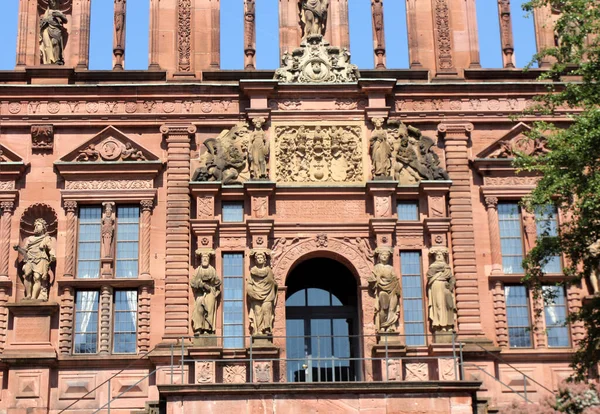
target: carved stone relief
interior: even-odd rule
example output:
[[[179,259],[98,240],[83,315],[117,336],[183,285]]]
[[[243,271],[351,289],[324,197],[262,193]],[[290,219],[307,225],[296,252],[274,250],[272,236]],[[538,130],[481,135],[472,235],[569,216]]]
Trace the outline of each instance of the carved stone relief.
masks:
[[[275,127],[276,181],[281,182],[359,182],[363,180],[361,127],[355,126],[288,126]]]
[[[191,72],[191,24],[192,4],[191,0],[178,0],[177,7],[178,24],[177,29],[177,41],[178,63],[178,72]]]
[[[54,144],[54,131],[52,125],[32,125],[31,127],[32,149],[42,151],[52,151]]]
[[[245,364],[233,364],[231,365],[225,365],[223,371],[223,383],[246,383],[247,369]]]
[[[201,182],[214,181],[220,182],[225,185],[230,184],[238,184],[247,181],[250,177],[247,161],[248,155],[248,149],[250,138],[250,132],[246,123],[240,123],[229,130],[224,130],[215,138],[211,138],[204,141],[205,151],[198,156],[199,166],[194,172],[192,176],[192,181],[197,181]]]
[[[215,363],[211,361],[196,361],[195,364],[196,383],[200,384],[215,383]]]
[[[511,140],[499,142],[499,148],[488,155],[488,158],[514,158],[518,152],[526,155],[535,156],[544,154],[550,151],[546,147],[546,141],[541,139],[533,140],[523,135],[520,135]]]
[[[254,362],[254,378],[256,382],[262,383],[271,382],[271,364],[268,362]]]
[[[374,179],[393,179],[403,184],[414,184],[424,180],[445,180],[449,179],[447,172],[441,167],[439,157],[432,149],[435,143],[432,139],[422,135],[419,129],[406,125],[396,120],[388,120],[386,129],[382,128],[383,118],[373,118],[374,130],[371,137],[371,151],[372,171]]]
[[[152,180],[107,180],[73,181],[69,180],[65,182],[65,190],[127,190],[150,189],[153,188]]]
[[[429,368],[427,362],[407,362],[405,365],[405,381],[429,381]]]
[[[540,177],[523,177],[510,176],[506,177],[484,177],[484,184],[492,186],[535,186],[540,179]]]
[[[146,161],[146,157],[141,150],[135,147],[129,142],[123,143],[112,137],[110,137],[105,139],[98,144],[89,144],[86,148],[79,150],[79,154],[75,159],[76,162],[99,162],[122,161]]]

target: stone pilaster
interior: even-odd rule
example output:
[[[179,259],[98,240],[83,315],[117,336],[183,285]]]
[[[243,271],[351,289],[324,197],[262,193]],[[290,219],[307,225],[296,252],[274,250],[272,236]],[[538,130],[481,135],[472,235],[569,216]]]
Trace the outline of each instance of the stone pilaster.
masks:
[[[192,27],[192,13],[193,11],[192,0],[177,0],[176,15],[177,20],[176,27],[176,50],[176,71],[174,76],[179,77],[195,77],[192,65],[193,59],[192,40],[193,36]]]
[[[11,231],[11,221],[14,210],[14,201],[2,201],[0,205],[0,279],[8,280],[8,278],[10,247]]]
[[[301,40],[301,31],[299,18],[298,1],[296,0],[279,0],[279,24],[280,52],[280,58],[286,52],[290,53],[296,48],[300,46]]]
[[[495,328],[497,345],[502,348],[506,348],[509,344],[508,339],[508,330],[506,310],[506,304],[504,290],[504,283],[500,281],[495,281],[493,289],[493,302],[494,308]]]
[[[150,11],[150,29],[149,52],[149,70],[160,70],[159,59],[159,48],[160,42],[159,29],[160,19],[159,21],[160,11],[160,0],[151,0]]]
[[[63,278],[73,278],[75,275],[75,261],[76,243],[77,221],[77,202],[75,201],[69,200],[64,202],[64,207],[66,211],[66,225],[67,223],[65,242],[65,252],[64,271]]]
[[[540,52],[544,50],[555,46],[554,31],[554,20],[552,11],[550,7],[544,6],[536,9],[534,12],[534,25],[535,27],[537,51]],[[539,65],[541,69],[547,69],[553,64],[554,58],[547,56],[540,60]]]
[[[125,45],[126,25],[126,0],[114,0],[114,21],[113,60],[113,70],[124,70]]]
[[[349,41],[349,28],[348,5],[348,0],[330,1],[327,22],[327,26],[324,39],[329,40],[332,46],[349,49],[350,48]]]
[[[567,310],[568,314],[574,314],[578,313],[581,309],[582,305],[582,298],[581,289],[577,286],[568,286],[566,288]],[[576,321],[571,323],[571,329],[572,343],[574,347],[578,347],[580,342],[585,336],[585,328],[582,321]]]
[[[189,335],[189,311],[190,237],[190,200],[189,191],[190,169],[190,142],[196,131],[196,126],[189,124],[163,125],[160,130],[166,139],[167,149],[166,187],[167,194],[166,229],[165,309],[165,338],[175,338]]]
[[[140,275],[144,278],[150,278],[150,257],[151,249],[150,251],[151,243],[151,220],[152,210],[154,206],[154,200],[142,200],[140,203],[141,211],[140,234]]]
[[[60,354],[65,355],[71,354],[73,344],[74,310],[74,291],[72,287],[68,286],[64,286],[62,290],[60,306],[59,323],[59,350]]]
[[[434,34],[436,59],[437,75],[448,75],[453,76],[457,75],[456,65],[453,48],[452,29],[450,7],[449,0],[432,0],[432,4],[434,25]]]
[[[536,348],[543,349],[548,347],[547,342],[547,332],[545,328],[544,301],[544,300],[540,292],[540,296],[536,298],[533,298],[533,318],[535,346]]]
[[[10,283],[7,283],[7,281],[3,281],[4,283],[0,282],[0,353],[3,351],[7,341],[8,323],[8,310],[6,306],[5,306],[8,302],[10,295]]]
[[[80,17],[79,40],[79,48],[77,68],[82,69],[87,69],[89,65],[89,52],[90,30],[90,10],[91,0],[81,0],[80,5]]]
[[[409,52],[410,68],[421,68],[422,66],[419,55],[419,36],[417,28],[417,23],[418,19],[417,14],[417,0],[407,0],[407,18],[408,34]]]
[[[484,336],[481,320],[481,309],[479,296],[473,212],[471,196],[471,172],[469,168],[468,142],[470,133],[473,129],[473,125],[469,123],[446,123],[438,125],[438,131],[445,141],[446,168],[452,183],[449,194],[449,209],[451,220],[452,257],[454,274],[456,279],[456,297],[458,332],[461,338],[480,337]]]
[[[255,58],[256,50],[256,27],[255,4],[255,0],[244,0],[244,52],[245,56],[244,67],[247,70],[252,69],[256,69],[256,62]]]
[[[503,60],[503,68],[515,68],[514,48],[514,44],[512,26],[512,22],[510,0],[498,0],[498,8],[500,29]]]
[[[100,321],[99,344],[99,354],[107,354],[111,352],[111,326],[112,304],[113,289],[109,286],[102,286],[100,290],[100,298],[99,317]]]
[[[151,315],[150,310],[150,305],[151,299],[149,286],[143,286],[139,288],[138,295],[138,333],[137,335],[138,351],[140,353],[150,352],[150,319]]]
[[[503,273],[502,266],[502,261],[498,215],[497,207],[498,203],[498,197],[486,197],[485,202],[487,210],[490,241],[490,245],[492,265],[491,275],[498,275]]]

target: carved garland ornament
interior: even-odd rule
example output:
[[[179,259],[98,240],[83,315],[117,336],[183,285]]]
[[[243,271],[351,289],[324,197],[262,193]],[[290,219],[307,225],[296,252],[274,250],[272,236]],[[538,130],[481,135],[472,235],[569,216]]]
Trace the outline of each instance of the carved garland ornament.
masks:
[[[191,50],[191,0],[178,0],[178,28],[177,32],[178,62],[178,70],[181,72],[191,72],[191,62],[190,58]]]
[[[440,69],[447,70],[453,69],[452,49],[450,31],[450,21],[449,8],[446,0],[434,0],[435,10],[436,37],[438,52],[438,64]]]

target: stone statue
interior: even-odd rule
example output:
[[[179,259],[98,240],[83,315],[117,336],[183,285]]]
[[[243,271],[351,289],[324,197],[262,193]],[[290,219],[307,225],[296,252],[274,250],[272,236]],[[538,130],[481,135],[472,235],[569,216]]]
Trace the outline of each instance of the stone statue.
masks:
[[[388,247],[384,247],[375,249],[378,262],[374,267],[372,275],[368,280],[370,286],[376,297],[375,312],[375,323],[377,331],[381,333],[395,332],[399,314],[399,301],[401,290],[398,278],[393,267],[389,262],[392,255],[392,249]]]
[[[324,36],[326,31],[327,15],[329,3],[329,0],[300,0],[299,4],[301,21],[303,26],[303,40],[307,39],[310,36],[317,35]]]
[[[254,257],[255,264],[250,271],[250,276],[247,282],[246,289],[250,308],[249,317],[253,336],[272,335],[273,331],[274,315],[277,299],[277,293],[278,287],[272,269],[267,263],[267,259],[270,255],[270,251],[265,249],[252,250],[250,255]]]
[[[67,18],[62,12],[58,10],[58,0],[49,0],[47,9],[40,19],[40,43],[41,59],[43,64],[47,64],[64,65],[64,57],[63,55],[67,32],[63,25],[67,23]]]
[[[104,207],[104,211],[102,219],[101,227],[102,243],[102,258],[108,258],[112,257],[112,251],[114,232],[114,227],[115,221],[113,211],[113,203],[107,202],[103,203]]]
[[[375,127],[371,137],[371,154],[373,174],[374,179],[381,178],[391,178],[391,162],[392,148],[388,140],[388,133],[382,128],[384,120],[383,118],[373,118],[372,121]]]
[[[591,257],[597,260],[596,263],[592,269],[589,277],[590,283],[592,286],[592,294],[596,295],[600,294],[600,290],[598,284],[598,276],[600,272],[600,264],[598,263],[598,259],[600,259],[600,238],[597,241],[588,246],[588,251]]]
[[[198,266],[190,283],[194,293],[195,301],[195,305],[192,317],[192,326],[195,336],[215,334],[216,328],[216,316],[217,302],[220,295],[221,285],[221,281],[216,274],[216,270],[210,263],[210,259],[214,254],[214,250],[208,250],[198,249],[195,254],[200,257],[200,266]]]
[[[255,127],[255,131],[253,132],[248,153],[248,157],[250,172],[251,179],[268,179],[267,163],[269,154],[269,147],[266,138],[266,133],[261,129],[266,119],[262,118],[254,118],[253,121]]]
[[[33,300],[48,301],[49,278],[50,266],[56,259],[54,248],[55,243],[55,239],[48,234],[47,229],[47,222],[43,219],[39,218],[34,221],[34,234],[26,239],[23,247],[17,246],[13,248],[23,255],[23,282],[25,289],[25,300]]]
[[[431,321],[434,332],[447,334],[452,333],[454,326],[455,310],[454,294],[455,280],[448,262],[448,256],[449,252],[446,247],[437,246],[430,249],[430,254],[434,259],[427,272],[429,305],[429,318]],[[451,342],[451,336],[447,336],[436,338],[436,342]]]
[[[376,44],[376,48],[380,48],[384,47],[384,41],[383,30],[384,26],[383,13],[383,0],[372,0],[373,17],[373,25],[375,33]]]

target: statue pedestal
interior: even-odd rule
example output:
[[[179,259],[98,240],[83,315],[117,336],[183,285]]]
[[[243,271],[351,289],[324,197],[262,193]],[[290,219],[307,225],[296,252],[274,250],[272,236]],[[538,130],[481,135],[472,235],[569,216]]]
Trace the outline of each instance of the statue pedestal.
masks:
[[[252,336],[252,347],[253,349],[258,348],[262,348],[266,347],[269,348],[273,348],[275,347],[273,343],[273,337],[268,335],[254,335],[256,336]]]
[[[453,337],[455,342],[456,340],[456,334],[452,331],[435,331],[433,335],[434,343],[437,344],[452,344],[453,342]]]
[[[24,300],[18,303],[10,303],[5,305],[9,311],[9,328],[6,348],[3,354],[3,360],[15,358],[20,360],[25,359],[36,359],[40,360],[47,359],[55,359],[57,356],[55,348],[51,342],[51,338],[52,316],[60,309],[57,303],[28,300]]]
[[[202,335],[194,337],[193,341],[193,345],[196,347],[217,347],[218,345],[218,338],[213,334],[209,335]]]
[[[200,384],[208,384],[217,382],[217,361],[221,360],[223,356],[223,352],[222,348],[215,346],[210,347],[205,345],[199,348],[195,347],[199,345],[193,344],[195,346],[188,349],[190,357],[194,360],[194,364],[193,383]]]
[[[389,346],[394,346],[403,345],[402,340],[400,337],[399,333],[395,332],[381,332],[377,334],[377,344],[385,347],[386,343]]]
[[[268,383],[275,382],[280,376],[280,371],[281,367],[279,359],[280,350],[271,343],[267,346],[258,346],[254,345],[251,349],[250,357],[252,362],[252,373],[251,382],[258,383]]]
[[[373,366],[373,379],[376,381],[399,381],[403,379],[403,363],[402,359],[405,357],[407,352],[406,345],[402,343],[401,339],[397,333],[380,333],[378,336],[378,344],[373,346],[372,350]]]

